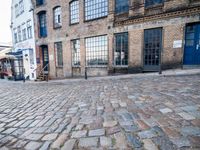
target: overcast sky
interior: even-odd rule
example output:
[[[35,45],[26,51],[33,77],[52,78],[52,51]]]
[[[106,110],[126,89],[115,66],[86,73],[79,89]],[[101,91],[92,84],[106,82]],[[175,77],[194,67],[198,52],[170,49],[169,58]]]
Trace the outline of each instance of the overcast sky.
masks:
[[[11,0],[0,0],[0,43],[5,42],[5,43],[13,41],[12,40],[10,28],[11,18]]]

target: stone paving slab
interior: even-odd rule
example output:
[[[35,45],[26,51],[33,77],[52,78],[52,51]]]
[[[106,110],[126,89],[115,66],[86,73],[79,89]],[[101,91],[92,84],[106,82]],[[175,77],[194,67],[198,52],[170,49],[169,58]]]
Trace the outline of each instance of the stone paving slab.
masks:
[[[176,76],[170,76],[169,71],[167,76],[151,75],[130,75],[119,77],[97,78],[93,78],[86,81],[81,79],[75,80],[70,80],[33,83],[31,82],[24,83],[20,82],[8,82],[0,80],[0,149],[38,149],[42,150],[55,149],[59,149],[63,150],[70,149],[80,150],[85,149],[122,149],[127,150],[136,149],[140,150],[145,149],[163,150],[190,149],[200,149],[200,143],[200,75],[184,76],[178,76],[184,72],[180,72],[176,71]]]

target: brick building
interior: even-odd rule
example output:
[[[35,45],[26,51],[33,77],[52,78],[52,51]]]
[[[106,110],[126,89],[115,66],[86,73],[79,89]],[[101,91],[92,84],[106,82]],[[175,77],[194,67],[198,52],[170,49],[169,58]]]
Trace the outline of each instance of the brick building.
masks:
[[[37,64],[46,70],[49,70],[49,76],[52,78],[59,78],[79,76],[84,76],[86,67],[88,76],[105,75],[115,73],[131,73],[147,71],[158,71],[162,66],[162,69],[181,67],[185,66],[200,67],[200,33],[200,4],[199,0],[55,0],[57,1],[32,0],[35,6],[34,11],[35,26],[36,38]]]

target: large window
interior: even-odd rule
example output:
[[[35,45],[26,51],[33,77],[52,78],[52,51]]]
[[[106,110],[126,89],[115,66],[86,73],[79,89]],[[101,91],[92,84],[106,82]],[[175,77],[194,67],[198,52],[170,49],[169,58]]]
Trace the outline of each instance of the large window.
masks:
[[[63,55],[62,46],[62,42],[57,42],[53,45],[55,46],[56,60],[56,66],[58,67],[62,67],[63,65]]]
[[[36,0],[36,4],[37,6],[42,5],[44,4],[44,0]]]
[[[14,42],[17,43],[18,41],[17,33],[17,29],[15,27],[14,32]]]
[[[19,25],[17,29],[18,35],[18,42],[21,42],[22,38],[21,40],[21,27]]]
[[[54,28],[57,28],[62,26],[61,17],[61,7],[57,7],[53,9],[54,15]]]
[[[32,29],[31,20],[30,20],[28,21],[27,22],[27,35],[28,39],[32,38]]]
[[[85,20],[90,20],[106,16],[108,15],[108,0],[85,0]]]
[[[46,12],[41,12],[38,14],[39,22],[39,33],[40,37],[46,37],[47,36],[47,32],[46,19]]]
[[[115,34],[115,50],[114,54],[115,64],[117,66],[127,66],[128,64],[128,33],[117,33],[119,34]]]
[[[76,39],[77,40],[73,40],[71,41],[72,45],[72,56],[73,54],[72,59],[72,66],[77,67],[75,66],[80,66],[80,40]]]
[[[129,11],[129,0],[115,0],[115,11],[117,14],[124,13]]]
[[[100,36],[96,37],[86,38],[86,60],[87,66],[104,66],[108,64],[108,45],[107,36]]]
[[[145,0],[145,7],[154,6],[152,5],[161,4],[163,3],[163,0]]]
[[[22,24],[22,34],[23,40],[24,42],[27,38],[26,33],[26,24],[24,24],[26,23]]]
[[[78,23],[79,21],[79,1],[77,0],[73,1],[70,3],[70,24]]]

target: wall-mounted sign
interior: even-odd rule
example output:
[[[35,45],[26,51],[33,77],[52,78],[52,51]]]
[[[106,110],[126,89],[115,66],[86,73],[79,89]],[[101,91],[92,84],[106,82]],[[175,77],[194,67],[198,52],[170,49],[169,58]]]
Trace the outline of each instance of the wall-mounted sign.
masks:
[[[173,48],[182,48],[182,40],[177,40],[173,42]]]

